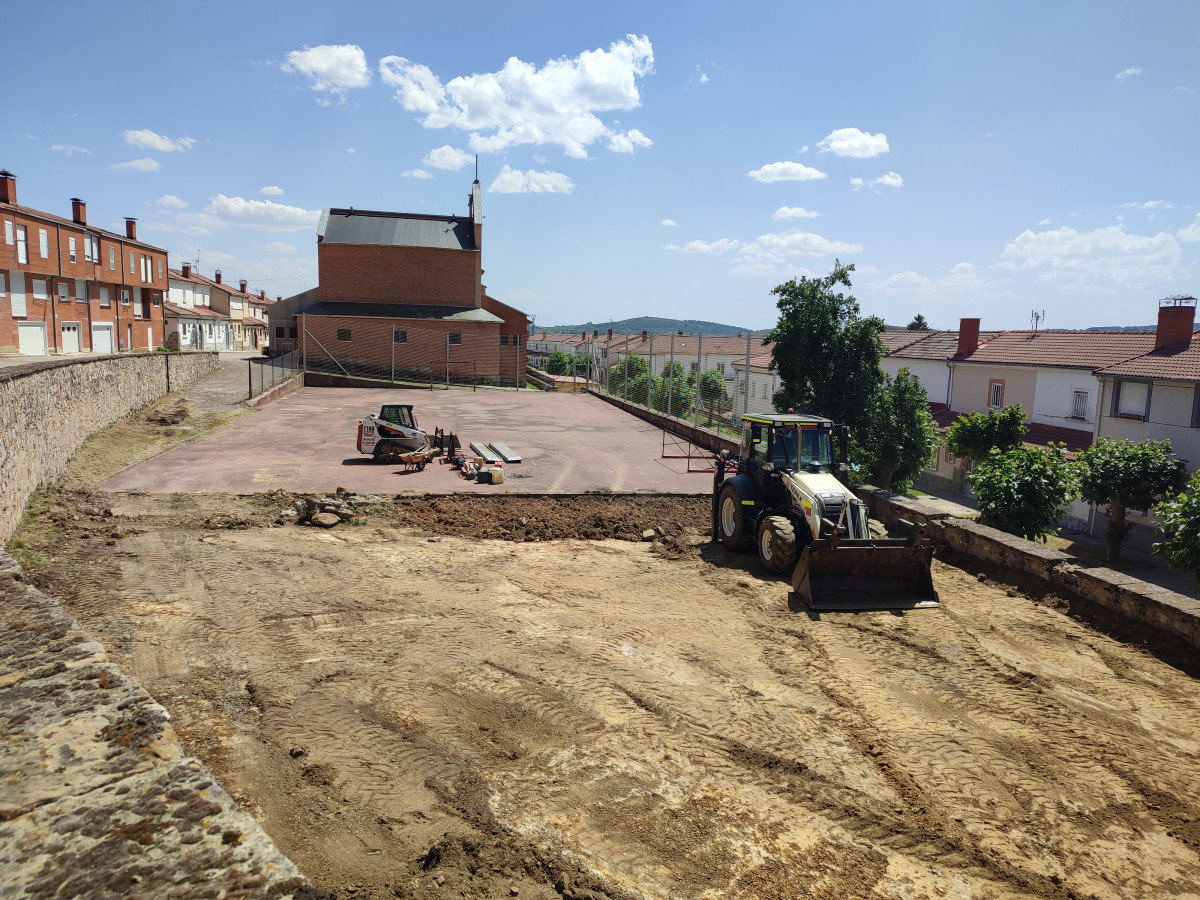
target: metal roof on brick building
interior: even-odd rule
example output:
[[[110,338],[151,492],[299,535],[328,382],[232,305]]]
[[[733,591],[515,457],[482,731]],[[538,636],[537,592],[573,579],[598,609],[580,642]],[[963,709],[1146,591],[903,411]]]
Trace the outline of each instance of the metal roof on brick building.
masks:
[[[318,242],[333,243],[420,247],[475,251],[474,223],[470,219],[451,216],[424,216],[413,214],[332,208],[323,210],[317,232]]]

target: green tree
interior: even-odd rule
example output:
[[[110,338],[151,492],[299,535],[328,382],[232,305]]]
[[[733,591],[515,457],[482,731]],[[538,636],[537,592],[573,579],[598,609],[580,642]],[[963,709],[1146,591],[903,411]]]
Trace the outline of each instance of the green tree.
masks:
[[[1068,503],[1077,493],[1077,479],[1074,465],[1067,459],[1065,444],[1052,444],[1005,450],[993,449],[986,458],[967,478],[978,499],[981,523],[1032,540],[1043,540],[1054,533]]]
[[[907,330],[919,331],[930,330],[928,323],[922,314],[918,313],[908,325],[906,326]]]
[[[837,286],[851,287],[850,276],[855,266],[836,262],[828,277],[793,279],[772,289],[780,315],[776,325],[763,343],[773,342],[771,363],[780,375],[782,387],[773,400],[779,411],[792,407],[798,411],[824,415],[857,431],[866,424],[874,395],[884,380],[879,364],[885,350],[878,336],[888,328],[879,317],[861,317],[857,299],[834,291]]]
[[[547,359],[545,369],[548,374],[555,375],[563,375],[568,374],[572,367],[571,358],[560,349],[554,349]]]
[[[907,368],[902,368],[894,379],[884,375],[884,383],[873,398],[869,413],[868,423],[860,433],[853,435],[851,458],[877,487],[904,492],[911,486],[912,479],[926,466],[937,443],[937,427],[928,409],[927,393],[919,380],[912,376]]]
[[[1018,403],[999,410],[990,409],[987,414],[972,412],[960,418],[950,426],[947,435],[947,445],[955,456],[979,462],[988,458],[991,450],[1008,451],[1018,449],[1027,430],[1023,410]]]
[[[609,369],[609,392],[615,396],[624,396],[627,383],[631,383],[645,378],[648,373],[648,364],[645,358],[635,355],[631,355]]]
[[[691,409],[694,401],[695,392],[689,381],[682,363],[677,360],[666,364],[661,375],[654,379],[653,390],[653,406],[656,410],[675,416],[686,416]],[[672,395],[668,403],[668,392]]]
[[[1171,568],[1188,572],[1194,576],[1200,587],[1200,470],[1193,473],[1184,490],[1156,505],[1154,512],[1162,519],[1158,528],[1164,539],[1153,546],[1154,554],[1166,559]]]
[[[1119,562],[1121,549],[1130,527],[1126,522],[1127,509],[1145,509],[1183,486],[1186,471],[1184,462],[1173,455],[1169,441],[1141,441],[1102,439],[1078,455],[1081,466],[1081,495],[1087,502],[1108,504],[1107,559],[1113,563]]]
[[[707,411],[707,421],[711,424],[715,413],[720,411],[726,401],[725,382],[723,374],[718,369],[710,369],[700,373],[697,385],[698,400]]]

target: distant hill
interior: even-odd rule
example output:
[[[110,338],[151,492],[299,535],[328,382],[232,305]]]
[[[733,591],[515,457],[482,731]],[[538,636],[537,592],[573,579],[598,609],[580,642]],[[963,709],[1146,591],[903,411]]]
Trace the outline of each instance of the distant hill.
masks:
[[[667,334],[681,331],[685,334],[699,334],[705,336],[729,336],[747,333],[745,328],[704,321],[671,319],[647,316],[615,321],[566,325],[543,325],[539,322],[535,326],[535,333],[545,332],[567,334],[589,333],[596,331],[603,333],[610,329],[619,334],[633,334],[645,331],[654,334]]]
[[[1086,329],[1088,331],[1098,331],[1121,332],[1127,331],[1152,332],[1156,330],[1156,325],[1140,325],[1136,326],[1097,326]]]

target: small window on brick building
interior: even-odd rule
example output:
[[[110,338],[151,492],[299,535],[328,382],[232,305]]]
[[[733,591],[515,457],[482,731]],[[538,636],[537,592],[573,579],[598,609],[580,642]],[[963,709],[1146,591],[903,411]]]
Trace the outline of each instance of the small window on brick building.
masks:
[[[285,337],[285,326],[277,326],[275,329],[275,337],[281,339]]]
[[[130,292],[126,289],[121,289],[121,305],[128,306],[130,302]]]
[[[72,264],[77,263],[77,249],[76,238],[73,236],[69,236],[69,259]]]
[[[406,330],[393,330],[393,343],[407,343],[407,334]]]
[[[109,251],[109,266],[110,270],[116,270],[116,248],[110,246]]]
[[[351,341],[351,329],[337,329],[337,341]]]
[[[461,333],[448,333],[448,344],[462,344],[462,338]]]
[[[99,287],[99,303],[100,307],[105,308],[111,307],[111,293],[110,288],[103,286]]]
[[[509,336],[501,333],[500,338],[500,344],[503,346],[509,346]]]
[[[294,327],[289,327],[289,337],[293,339],[297,338],[297,329]]]
[[[521,337],[518,333],[517,335],[513,335],[513,346],[520,346],[521,341]]]

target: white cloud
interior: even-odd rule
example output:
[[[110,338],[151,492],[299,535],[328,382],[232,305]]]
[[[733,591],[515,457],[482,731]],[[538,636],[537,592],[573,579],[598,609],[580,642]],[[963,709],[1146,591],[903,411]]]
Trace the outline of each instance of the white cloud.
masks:
[[[1039,227],[1046,226],[1050,224],[1050,219],[1046,218],[1039,221]]]
[[[144,172],[158,171],[160,167],[158,161],[151,158],[142,158],[121,163],[113,164],[108,168],[119,171],[146,171]]]
[[[249,200],[239,197],[228,197],[219,193],[206,208],[206,212],[222,225],[239,225],[256,227],[271,231],[289,231],[316,227],[320,214],[320,210],[309,210],[277,203],[273,201]]]
[[[148,129],[127,130],[122,133],[125,143],[140,149],[162,152],[176,152],[188,150],[195,144],[195,140],[189,137],[173,139],[158,134]]]
[[[707,83],[711,80],[708,75],[702,71],[699,65],[696,66],[697,76],[697,80],[701,83]]]
[[[455,77],[445,84],[426,66],[396,55],[382,58],[379,65],[382,81],[395,89],[394,99],[410,112],[418,113],[425,128],[457,128],[470,134],[469,145],[475,152],[499,152],[511,146],[526,144],[557,144],[571,157],[586,158],[588,146],[604,138],[616,152],[629,152],[635,146],[647,146],[650,140],[637,130],[624,133],[604,123],[596,113],[636,109],[641,102],[636,80],[653,72],[653,51],[649,38],[627,35],[627,40],[612,43],[608,50],[585,51],[576,57],[551,60],[540,68],[511,56],[498,72]]]
[[[274,185],[268,185],[259,189],[260,194],[271,196],[279,196],[284,193],[283,189]]]
[[[896,273],[878,281],[868,283],[864,286],[874,292],[904,296],[920,295],[921,300],[933,301],[960,302],[965,296],[978,299],[982,296],[995,295],[998,286],[980,277],[974,265],[968,262],[961,262],[953,267],[945,274],[937,278],[931,278],[911,270]]]
[[[290,244],[280,241],[267,242],[263,247],[264,250],[271,254],[279,256],[290,256],[298,253],[297,248]]]
[[[186,209],[188,204],[180,198],[172,194],[168,194],[160,197],[155,201],[157,206],[164,209]]]
[[[80,147],[72,145],[56,144],[52,144],[50,148],[53,152],[61,152],[68,156],[77,153],[90,154],[90,150]]]
[[[312,91],[330,93],[343,100],[346,90],[368,86],[372,78],[363,49],[357,45],[322,45],[289,52],[286,63],[281,67],[284,72],[301,74],[308,77]]]
[[[422,180],[430,179],[434,177],[432,174],[422,169],[415,169],[407,170],[401,173],[402,177],[416,178]]]
[[[800,148],[799,153],[802,154],[806,154],[809,150],[810,149],[808,145],[804,145]]]
[[[807,210],[802,207],[794,207],[782,206],[773,214],[773,218],[779,220],[793,218],[812,218],[821,215],[814,211]]]
[[[786,161],[781,161],[769,164],[747,173],[748,176],[764,183],[771,183],[783,181],[801,181],[816,180],[826,178],[826,174],[816,169],[796,162]]]
[[[1160,200],[1154,200],[1143,202],[1129,202],[1121,204],[1122,208],[1152,209],[1163,208],[1172,208],[1173,204],[1168,201]]]
[[[506,164],[488,189],[491,193],[571,193],[575,186],[568,176],[554,171],[514,170]]]
[[[1189,225],[1177,232],[1176,236],[1180,241],[1189,242],[1195,242],[1200,241],[1200,214],[1198,214],[1195,220]]]
[[[1113,285],[1130,286],[1173,276],[1177,273],[1181,250],[1175,238],[1165,233],[1149,236],[1129,234],[1119,224],[1081,233],[1067,226],[1043,232],[1024,231],[1006,246],[1000,267],[1019,269],[1035,273],[1039,280],[1064,282],[1067,287],[1105,288]]]
[[[444,145],[429,152],[422,160],[421,164],[444,170],[458,170],[472,162],[474,158],[471,154],[448,145]]]
[[[871,186],[881,185],[898,188],[903,185],[903,178],[897,173],[893,171],[889,171],[888,173],[877,178],[871,182]]]
[[[882,133],[874,134],[855,128],[841,128],[833,131],[818,143],[819,152],[831,152],[839,156],[857,158],[871,158],[890,151],[886,135]]]
[[[793,230],[786,232],[760,235],[755,241],[742,245],[731,274],[759,276],[778,276],[794,269],[796,258],[810,258],[857,253],[862,251],[862,245],[830,240],[815,233]]]
[[[1137,67],[1130,67],[1117,74],[1115,81],[1122,82],[1133,76],[1140,75],[1143,71]]]
[[[864,180],[859,177],[853,177],[848,181],[855,191],[861,189],[864,185]]]
[[[355,148],[347,148],[346,147],[345,152],[349,154],[353,154],[357,153]]]
[[[669,218],[665,218],[661,221],[661,225],[670,227],[674,227],[678,224],[675,221]]]
[[[27,132],[13,132],[14,136],[27,140],[35,141],[37,140],[36,136]]]
[[[687,254],[720,255],[729,251],[739,249],[742,245],[740,241],[723,238],[710,243],[698,240],[693,240],[682,246],[672,244],[666,245],[666,249],[672,250]]]

